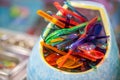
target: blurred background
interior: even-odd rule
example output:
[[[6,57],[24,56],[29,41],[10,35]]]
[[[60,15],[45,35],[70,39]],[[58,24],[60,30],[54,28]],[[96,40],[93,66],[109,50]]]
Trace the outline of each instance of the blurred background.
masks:
[[[57,9],[53,6],[53,2],[56,1],[61,2],[59,3],[63,4],[63,0],[0,0],[0,80],[21,80],[25,79],[26,75],[26,68],[27,62],[29,58],[30,53],[36,41],[39,37],[48,23],[41,17],[36,14],[36,11],[40,9],[46,11],[51,11],[55,14],[57,11]],[[120,50],[120,41],[119,43],[120,37],[120,15],[119,17],[120,12],[119,7],[120,9],[120,0],[89,0],[101,3],[106,7],[111,23],[113,29],[115,33],[115,34],[118,44]]]

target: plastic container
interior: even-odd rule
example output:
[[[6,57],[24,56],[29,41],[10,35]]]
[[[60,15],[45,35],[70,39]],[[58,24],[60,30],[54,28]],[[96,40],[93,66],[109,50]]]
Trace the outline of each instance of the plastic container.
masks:
[[[19,80],[23,79],[26,75],[26,67],[28,56],[21,55],[19,54],[15,54],[1,50],[0,51],[0,63],[4,66],[0,68],[0,80]]]
[[[120,80],[120,73],[118,73],[119,71],[120,66],[119,64],[120,62],[119,57],[119,53],[115,38],[112,27],[111,26],[108,16],[108,15],[103,5],[95,2],[87,1],[71,1],[71,5],[78,8],[83,8],[85,9],[99,11],[100,15],[101,16],[104,27],[106,34],[106,35],[110,35],[108,42],[108,49],[104,58],[100,64],[98,65],[97,66],[97,70],[91,69],[87,71],[78,73],[71,73],[62,71],[54,68],[46,64],[45,60],[44,59],[42,53],[43,55],[42,46],[40,44],[40,43],[42,40],[41,36],[38,41],[34,47],[31,55],[29,61],[28,68],[27,72],[28,80]],[[43,35],[44,36],[46,36],[50,30],[51,24],[50,22],[47,27]],[[66,4],[64,7],[66,8]]]
[[[20,32],[11,31],[3,29],[0,28],[0,80],[24,80],[22,79],[26,77],[26,69],[28,58],[30,54],[32,48],[35,43],[35,42],[37,39],[37,37],[35,36],[31,36],[27,34],[19,33]]]
[[[28,56],[30,54],[31,50],[33,47],[35,43],[38,38],[37,36],[33,36],[23,33],[25,34],[18,32],[13,31],[2,29],[0,27],[0,46],[6,50],[13,53],[18,53],[23,55],[27,55]]]

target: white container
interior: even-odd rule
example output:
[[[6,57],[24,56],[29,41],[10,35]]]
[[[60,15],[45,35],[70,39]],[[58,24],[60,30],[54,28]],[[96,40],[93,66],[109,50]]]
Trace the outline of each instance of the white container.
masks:
[[[0,69],[0,80],[23,80],[21,79],[25,78],[26,74],[26,65],[28,60],[28,56],[23,55],[19,54],[11,53],[6,51],[0,50],[0,60],[4,60],[11,61],[17,64],[16,65],[14,68],[10,69],[6,68]]]

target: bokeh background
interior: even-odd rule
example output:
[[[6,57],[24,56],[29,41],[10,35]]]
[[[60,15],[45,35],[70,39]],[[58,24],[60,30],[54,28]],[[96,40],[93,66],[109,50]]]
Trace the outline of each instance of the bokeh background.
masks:
[[[29,59],[30,53],[36,41],[42,33],[44,30],[44,29],[48,23],[41,17],[36,14],[36,11],[40,9],[46,11],[51,11],[55,14],[57,11],[57,9],[53,6],[53,2],[56,1],[60,2],[62,5],[64,0],[0,0],[0,56],[4,54],[8,55],[6,56],[1,57],[4,59],[0,59],[0,80],[10,80],[8,79],[15,80],[21,80],[25,79],[26,75],[26,70],[27,60]],[[120,49],[120,10],[120,0],[90,0],[88,1],[93,1],[101,3],[106,7],[111,24],[115,34],[119,49]],[[8,62],[8,60],[14,63],[15,63],[17,58],[18,62],[12,69],[8,69],[7,72],[5,71],[7,70],[2,70],[3,66],[1,68],[2,62],[3,62],[7,60]],[[7,76],[3,76],[2,71],[6,73],[7,75],[9,70],[14,72],[10,74],[14,76],[9,76],[9,79]],[[16,74],[14,71],[13,71],[15,67],[21,67],[22,70],[18,70]],[[13,54],[14,55],[16,59],[14,60],[9,59],[7,58],[11,58],[9,54]],[[25,64],[23,65],[18,65],[20,64]],[[23,74],[19,74],[22,72],[23,72]],[[23,59],[24,57],[24,60],[20,60]],[[10,65],[12,65],[11,62]],[[15,56],[17,55],[18,57]],[[19,56],[19,60],[18,58]]]

